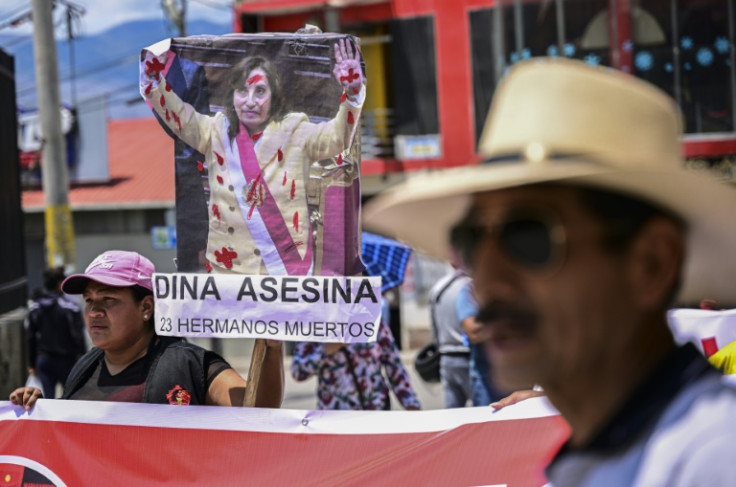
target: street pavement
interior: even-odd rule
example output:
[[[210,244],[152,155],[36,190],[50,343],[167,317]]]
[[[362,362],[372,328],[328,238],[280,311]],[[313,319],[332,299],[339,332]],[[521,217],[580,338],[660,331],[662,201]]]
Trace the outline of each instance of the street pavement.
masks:
[[[290,374],[291,356],[286,353],[284,366],[285,374],[285,395],[282,408],[311,410],[316,408],[316,390],[317,381],[316,376],[302,382],[295,381]],[[426,383],[418,375],[414,369],[413,362],[418,350],[405,350],[400,353],[401,358],[404,365],[409,373],[413,387],[424,409],[439,409],[444,407],[444,398],[442,388],[439,383]],[[252,349],[252,340],[244,339],[227,339],[221,341],[222,354],[239,374],[246,377],[250,363],[250,353]],[[208,339],[189,339],[195,343],[208,349],[215,349]],[[392,409],[402,409],[396,397],[392,393],[391,401]]]

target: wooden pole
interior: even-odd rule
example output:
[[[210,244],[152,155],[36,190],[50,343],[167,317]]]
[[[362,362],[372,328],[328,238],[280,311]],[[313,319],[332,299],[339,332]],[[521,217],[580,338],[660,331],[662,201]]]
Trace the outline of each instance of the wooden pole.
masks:
[[[255,407],[256,397],[260,381],[262,368],[267,348],[265,339],[255,339],[251,357],[247,383],[244,398],[243,406],[248,407]]]
[[[72,266],[75,262],[73,221],[68,198],[69,180],[64,136],[61,128],[60,98],[57,63],[57,57],[52,14],[53,4],[52,0],[33,0],[32,5],[35,70],[41,132],[43,137],[42,152],[42,185],[45,198],[45,225],[46,261],[47,267]]]

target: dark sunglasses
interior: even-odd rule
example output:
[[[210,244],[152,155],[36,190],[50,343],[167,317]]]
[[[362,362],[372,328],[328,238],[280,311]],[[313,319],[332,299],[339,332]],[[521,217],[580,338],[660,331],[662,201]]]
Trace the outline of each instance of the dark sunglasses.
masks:
[[[471,269],[477,251],[488,238],[493,237],[500,250],[515,264],[527,270],[538,272],[551,270],[561,263],[564,255],[566,236],[563,225],[553,213],[540,209],[520,208],[508,212],[495,222],[482,222],[478,215],[471,214],[453,228],[450,236],[451,244],[459,253],[465,264]]]

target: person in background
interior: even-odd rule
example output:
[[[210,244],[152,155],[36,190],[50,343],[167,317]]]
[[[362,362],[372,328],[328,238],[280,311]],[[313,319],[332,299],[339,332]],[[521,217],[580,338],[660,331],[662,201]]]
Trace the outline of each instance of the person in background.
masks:
[[[247,382],[219,355],[175,337],[156,336],[154,325],[154,307],[152,277],[155,269],[150,260],[135,252],[111,250],[101,254],[89,264],[84,274],[73,274],[63,281],[61,288],[66,294],[82,294],[87,331],[94,347],[76,362],[66,382],[63,399],[190,405],[242,406]],[[256,407],[280,407],[283,397],[283,362],[281,342],[267,340],[267,348],[256,398]],[[38,398],[44,397],[41,390],[31,387],[21,387],[10,393],[10,402],[30,410]]]
[[[432,328],[440,356],[440,380],[443,388],[446,408],[453,408],[464,407],[471,398],[470,363],[470,350],[461,324],[464,318],[458,313],[465,311],[458,308],[458,297],[461,289],[471,281],[468,275],[460,266],[454,266],[453,270],[438,281],[429,291],[430,317],[432,321]]]
[[[399,352],[392,334],[386,323],[382,321],[379,326],[377,340],[372,343],[356,343],[352,344],[332,343],[298,342],[294,348],[291,369],[292,377],[297,381],[304,381],[315,375],[318,377],[317,396],[317,409],[350,410],[391,410],[389,386],[404,409],[411,410],[421,409],[421,405],[413,389],[409,375],[401,360]]]
[[[60,267],[46,269],[43,274],[44,291],[31,302],[25,324],[27,347],[30,365],[29,374],[37,376],[41,383],[45,397],[54,398],[57,385],[63,385],[76,361],[87,349],[84,337],[84,322],[81,310],[78,304],[63,294],[60,287],[65,277],[64,269]]]
[[[450,258],[450,240],[461,249],[472,275],[479,311],[476,318],[485,328],[484,346],[496,384],[512,390],[536,383],[570,426],[570,436],[545,469],[548,481],[555,486],[731,485],[736,477],[733,444],[736,433],[736,390],[693,344],[676,345],[665,314],[674,304],[693,305],[704,295],[721,302],[733,302],[736,261],[730,257],[736,244],[732,213],[736,205],[736,190],[708,175],[684,169],[681,142],[681,118],[673,99],[653,85],[625,73],[564,58],[534,58],[513,65],[497,87],[478,148],[485,162],[459,170],[417,176],[370,201],[364,209],[364,228],[393,237],[433,256]]]

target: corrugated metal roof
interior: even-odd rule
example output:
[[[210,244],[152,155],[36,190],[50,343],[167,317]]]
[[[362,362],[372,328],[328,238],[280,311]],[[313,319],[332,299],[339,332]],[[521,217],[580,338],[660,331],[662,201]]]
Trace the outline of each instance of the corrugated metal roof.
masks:
[[[109,209],[174,208],[175,193],[173,141],[163,130],[152,116],[151,118],[112,120],[108,121],[108,156],[110,181],[98,184],[73,185],[69,192],[69,202],[72,209],[76,211]],[[22,204],[24,212],[38,212],[44,210],[45,198],[42,189],[23,190],[22,197]]]

